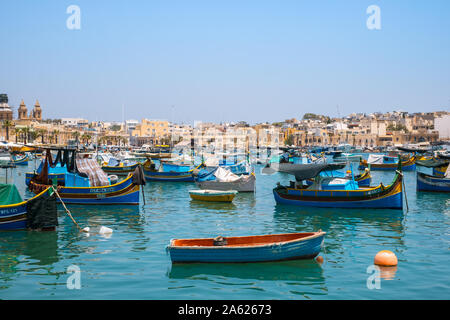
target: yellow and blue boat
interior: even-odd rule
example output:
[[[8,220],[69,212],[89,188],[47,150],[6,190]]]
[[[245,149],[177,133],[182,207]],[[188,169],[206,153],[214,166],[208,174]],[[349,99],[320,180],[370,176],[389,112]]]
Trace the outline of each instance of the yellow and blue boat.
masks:
[[[189,190],[190,197],[194,200],[206,201],[221,202],[232,202],[232,201],[235,197],[235,195],[239,192],[235,190],[219,191],[221,190],[191,190],[190,192]]]
[[[450,178],[446,178],[445,176],[441,177],[426,174],[421,172],[417,172],[417,189],[418,191],[441,192],[450,192]]]
[[[64,176],[64,185],[57,185],[59,194],[64,203],[71,204],[102,205],[118,204],[129,205],[139,205],[139,194],[140,186],[145,183],[136,179],[134,174],[130,174],[126,179],[116,183],[111,183],[111,179],[102,171],[94,159],[77,159],[76,170],[72,170],[68,164],[68,156],[61,167],[65,169]],[[48,168],[52,162],[48,152],[39,175],[34,176],[28,184],[29,189],[34,193],[38,193],[50,185],[56,185],[58,181],[52,181],[48,173]],[[76,156],[74,151],[73,156]]]
[[[232,237],[203,238],[199,239],[172,239],[167,247],[172,263],[238,263],[261,262],[290,260],[303,259],[313,259],[319,254],[323,246],[325,233],[319,230],[318,232],[263,235],[252,236]]]
[[[57,216],[56,199],[50,189],[52,187],[47,187],[32,198],[24,201],[18,192],[16,186],[11,184],[0,184],[0,230],[17,230],[30,228],[31,229],[52,230],[58,225]]]
[[[147,161],[143,164],[143,168],[145,179],[149,181],[161,181],[184,182],[194,182],[194,173],[205,165],[201,164],[196,167],[192,169],[190,165],[178,165],[165,163],[161,162],[157,170],[154,163],[148,158]]]
[[[12,162],[16,165],[28,165],[29,157],[28,155],[24,155],[23,157],[19,157],[15,156],[12,157]]]
[[[385,155],[376,155],[370,154],[368,160],[361,160],[359,168],[361,171],[370,166],[370,170],[396,170],[398,166],[399,162],[401,162],[402,170],[405,171],[411,171],[415,170],[416,166],[415,164],[416,158],[414,155],[405,160]]]
[[[291,182],[290,186],[282,186],[279,184],[273,191],[275,199],[278,204],[282,204],[302,206],[338,208],[366,208],[403,209],[402,184],[403,174],[401,170],[401,164],[399,165],[392,183],[387,186],[381,185],[374,187],[364,188],[358,187],[356,182],[352,180],[339,178],[335,179],[322,179],[319,174],[321,171],[338,169],[338,164],[328,164],[306,164],[291,172],[296,178],[296,182]],[[303,185],[302,181],[315,177],[319,177],[312,186]],[[340,164],[343,168],[346,164]]]

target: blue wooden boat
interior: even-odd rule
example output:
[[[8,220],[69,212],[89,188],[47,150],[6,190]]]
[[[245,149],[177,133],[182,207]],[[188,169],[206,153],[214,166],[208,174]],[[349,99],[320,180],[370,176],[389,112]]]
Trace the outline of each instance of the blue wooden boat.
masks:
[[[189,167],[191,166],[177,165],[164,163],[160,163],[157,170],[155,164],[151,160],[147,159],[147,161],[143,164],[143,168],[145,179],[149,181],[161,181],[184,182],[194,182],[194,174],[204,165],[202,164],[194,168]]]
[[[369,187],[371,182],[371,176],[370,171],[367,167],[362,173],[357,175],[352,178],[352,176],[347,175],[344,173],[340,171],[323,171],[319,174],[323,177],[335,177],[353,179],[356,181],[359,187]],[[311,185],[314,183],[314,179],[309,179],[305,181],[307,185]]]
[[[276,261],[300,259],[313,259],[319,254],[323,245],[325,232],[319,231],[318,232],[281,234],[250,236],[236,237],[226,237],[195,239],[172,239],[167,248],[173,263],[201,262],[206,263],[237,263],[260,262]]]
[[[76,175],[66,174],[72,176],[66,178],[66,186],[58,186],[58,192],[64,203],[69,204],[98,205],[139,205],[139,196],[140,186],[133,183],[133,177],[131,174],[125,179],[115,184],[104,186],[85,187],[71,186],[70,182],[75,182],[75,184],[83,184],[88,185],[88,178],[78,177]],[[35,193],[36,193],[49,186],[44,184],[39,184],[31,181],[29,185],[30,190]]]
[[[17,157],[13,156],[12,161],[15,165],[28,165],[29,157],[28,155],[23,155],[25,156],[18,158],[20,157]]]
[[[67,170],[64,174],[64,185],[57,186],[59,194],[64,203],[71,204],[108,205],[112,204],[135,205],[139,205],[139,193],[140,187],[143,183],[134,177],[134,174],[130,174],[127,178],[117,183],[111,183],[111,179],[102,171],[94,159],[77,159],[76,171],[70,171],[67,165],[61,166]],[[40,174],[32,178],[28,185],[29,189],[34,193],[38,193],[50,185],[54,184],[57,185],[56,181],[52,181],[48,174],[48,167],[50,166],[49,153],[48,152]],[[89,175],[81,175],[77,170],[81,170],[89,173]]]
[[[446,192],[450,192],[450,178],[440,177],[426,174],[421,172],[417,172],[417,190],[420,191]]]
[[[108,166],[110,165],[103,166],[101,167],[104,172],[108,174],[112,174],[120,176],[127,175],[135,170],[139,164],[140,163],[136,163],[131,165],[126,165]]]
[[[339,164],[306,164],[288,173],[295,175],[296,182],[291,182],[290,186],[283,186],[279,184],[273,191],[276,202],[280,204],[284,204],[302,206],[340,208],[366,208],[403,209],[402,186],[402,181],[403,175],[400,165],[391,184],[387,186],[380,184],[379,186],[366,188],[359,188],[354,180],[344,179],[337,183],[333,180],[323,180],[319,179],[314,185],[309,186],[302,183],[302,181],[319,176],[320,171],[328,170],[326,171],[335,170],[345,167],[345,164],[337,165]]]
[[[57,218],[56,199],[50,191],[50,187],[46,188],[32,198],[25,201],[23,201],[15,186],[16,185],[10,185],[0,184],[0,230],[17,230],[30,228],[35,229],[53,230],[57,225]],[[41,212],[41,217],[37,218],[39,224],[35,225],[36,222],[29,221],[36,217],[36,211],[43,210],[37,205],[32,204],[43,201],[47,201],[54,202],[55,206],[45,205],[45,212]],[[42,214],[46,215],[45,219],[42,219]]]
[[[415,163],[416,157],[412,156],[405,160],[401,159],[400,161],[398,157],[393,157],[385,155],[376,155],[370,154],[368,160],[361,160],[359,168],[361,171],[370,166],[370,170],[396,170],[398,166],[399,162],[401,162],[402,170],[405,171],[413,171],[416,167]]]

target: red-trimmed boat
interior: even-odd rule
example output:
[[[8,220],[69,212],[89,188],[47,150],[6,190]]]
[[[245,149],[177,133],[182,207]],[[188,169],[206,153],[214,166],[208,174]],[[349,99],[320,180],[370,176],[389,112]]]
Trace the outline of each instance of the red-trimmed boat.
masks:
[[[173,263],[203,262],[204,263],[237,263],[260,262],[276,261],[300,259],[313,259],[319,254],[323,245],[325,233],[319,230],[318,232],[277,234],[252,236],[207,238],[195,239],[172,239],[167,248]]]

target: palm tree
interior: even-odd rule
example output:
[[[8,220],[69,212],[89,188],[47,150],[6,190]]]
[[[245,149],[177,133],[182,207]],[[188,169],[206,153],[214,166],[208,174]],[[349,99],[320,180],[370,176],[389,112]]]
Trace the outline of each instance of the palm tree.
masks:
[[[26,126],[28,127],[22,128],[23,138],[24,145],[25,144],[27,144],[28,138],[30,131],[30,127]]]
[[[41,137],[41,143],[44,144],[44,139],[46,132],[46,130],[44,129],[38,129],[36,133],[36,138]]]
[[[58,144],[58,136],[60,132],[58,131],[60,130],[55,130],[57,129],[53,130],[52,134],[55,139],[55,144]]]
[[[18,127],[14,128],[15,138],[15,142],[18,143],[18,139],[22,131],[22,129],[20,128],[16,128]]]
[[[4,120],[3,125],[4,129],[5,127],[6,133],[6,141],[9,141],[9,128],[13,126],[13,125],[12,121],[8,120]]]

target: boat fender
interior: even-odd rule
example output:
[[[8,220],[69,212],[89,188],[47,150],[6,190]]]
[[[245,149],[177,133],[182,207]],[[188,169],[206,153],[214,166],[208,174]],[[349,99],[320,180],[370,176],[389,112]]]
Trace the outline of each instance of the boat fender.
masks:
[[[223,236],[219,236],[215,238],[214,237],[213,244],[215,246],[222,246],[227,245],[227,242],[226,238],[222,237]]]

